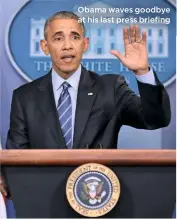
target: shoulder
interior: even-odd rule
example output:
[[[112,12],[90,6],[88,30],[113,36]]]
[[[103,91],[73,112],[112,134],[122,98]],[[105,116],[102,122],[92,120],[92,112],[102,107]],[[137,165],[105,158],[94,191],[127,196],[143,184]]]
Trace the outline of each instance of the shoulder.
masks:
[[[44,83],[46,84],[48,83],[50,78],[50,74],[49,73],[37,79],[23,85],[22,85],[16,89],[14,90],[14,94],[19,95],[28,95],[30,93],[34,93],[36,90],[36,88]]]
[[[119,84],[126,83],[126,82],[125,78],[121,75],[116,73],[117,74],[103,74],[105,75],[98,74],[94,72],[90,71],[88,71],[92,79],[93,78],[96,82],[100,83],[98,82],[109,85],[110,84]]]

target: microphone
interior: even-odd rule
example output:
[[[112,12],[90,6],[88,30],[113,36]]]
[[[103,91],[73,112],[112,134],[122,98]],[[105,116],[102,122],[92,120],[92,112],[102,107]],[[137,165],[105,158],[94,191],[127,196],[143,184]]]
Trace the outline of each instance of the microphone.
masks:
[[[100,149],[103,149],[103,145],[101,144],[99,144]]]
[[[87,149],[89,149],[89,144],[86,144],[85,147]]]

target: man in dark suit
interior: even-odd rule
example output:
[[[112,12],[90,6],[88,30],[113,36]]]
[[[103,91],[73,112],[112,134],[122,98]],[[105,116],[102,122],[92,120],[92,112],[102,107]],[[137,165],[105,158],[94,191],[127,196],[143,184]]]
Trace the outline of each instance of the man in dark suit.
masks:
[[[122,125],[127,125],[142,129],[155,129],[168,126],[171,117],[169,97],[164,87],[153,72],[152,68],[148,66],[148,57],[146,45],[146,33],[143,31],[141,37],[139,26],[130,25],[130,28],[124,28],[124,34],[125,56],[121,55],[119,51],[111,51],[124,65],[134,72],[139,87],[140,97],[129,89],[124,78],[119,75],[106,75],[100,76],[93,72],[86,70],[81,64],[82,55],[86,52],[89,44],[89,39],[85,37],[85,29],[83,23],[79,23],[77,15],[70,12],[59,12],[50,17],[46,22],[44,29],[45,39],[41,41],[41,45],[42,49],[46,55],[50,54],[52,61],[52,69],[48,74],[32,82],[22,86],[14,91],[12,101],[10,121],[10,127],[7,139],[7,149],[80,149],[87,148],[91,149],[104,148],[108,149],[117,148],[117,135]]]

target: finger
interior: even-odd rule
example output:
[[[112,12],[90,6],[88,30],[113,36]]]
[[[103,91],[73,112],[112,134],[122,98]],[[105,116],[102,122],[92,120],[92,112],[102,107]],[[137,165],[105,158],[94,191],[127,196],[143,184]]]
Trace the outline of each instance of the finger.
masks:
[[[142,33],[142,42],[145,46],[146,45],[147,39],[146,32],[144,30]]]
[[[0,192],[6,197],[7,196],[7,192],[3,186],[1,184],[0,188]]]
[[[124,45],[128,45],[130,43],[129,40],[128,28],[123,28],[123,33]]]
[[[123,56],[120,52],[115,50],[111,50],[110,53],[114,55],[119,59],[120,59],[120,61],[124,64],[126,59],[125,56]]]
[[[3,184],[3,178],[4,177],[0,176],[0,185]]]
[[[133,25],[131,25],[129,30],[130,34],[130,38],[132,44],[133,43],[135,42],[135,26]]]
[[[6,185],[5,179],[4,181],[4,177],[0,176],[0,186],[4,187],[4,188],[8,187]]]
[[[134,41],[140,41],[141,40],[140,31],[140,27],[137,25],[136,24],[135,30],[135,34],[136,40]]]
[[[12,199],[12,198],[9,192],[7,192],[7,194],[6,198],[8,199]]]

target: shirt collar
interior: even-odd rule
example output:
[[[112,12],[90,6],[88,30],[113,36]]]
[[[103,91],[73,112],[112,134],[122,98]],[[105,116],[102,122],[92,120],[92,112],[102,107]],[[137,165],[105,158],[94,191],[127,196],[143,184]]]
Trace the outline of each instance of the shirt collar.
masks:
[[[81,73],[81,63],[79,67],[67,80],[66,80],[61,77],[56,73],[54,69],[52,69],[52,84],[55,91],[59,89],[61,85],[65,82],[68,82],[70,85],[74,90],[78,91],[78,89]]]

